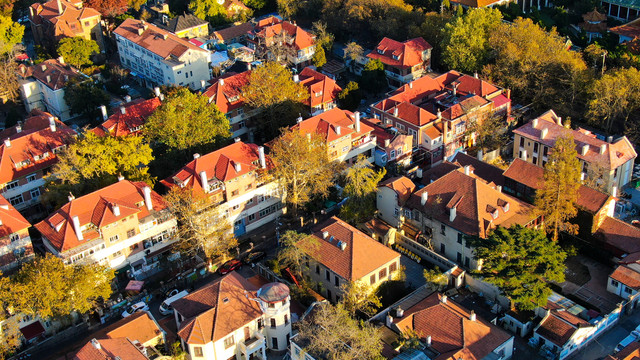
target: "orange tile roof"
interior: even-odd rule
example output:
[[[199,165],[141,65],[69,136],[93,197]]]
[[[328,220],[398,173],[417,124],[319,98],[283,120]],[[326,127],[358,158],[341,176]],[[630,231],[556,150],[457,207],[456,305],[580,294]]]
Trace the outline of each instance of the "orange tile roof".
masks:
[[[252,32],[257,36],[266,39],[268,43],[274,36],[279,35],[283,32],[288,36],[293,38],[293,47],[297,50],[305,49],[315,44],[315,36],[298,26],[287,21],[283,21],[273,16],[259,21]]]
[[[357,281],[383,265],[400,258],[400,254],[373,239],[335,216],[318,226],[313,234],[299,242],[298,246],[306,250],[310,256],[343,278],[348,281]],[[346,243],[344,251],[338,245],[339,242]],[[329,236],[323,240],[323,232],[328,232]]]
[[[25,230],[32,225],[0,194],[0,238],[4,238],[14,233]]]
[[[20,77],[25,78],[33,77],[54,91],[59,90],[64,88],[69,80],[77,80],[86,78],[86,76],[68,64],[60,62],[60,59],[49,59],[39,64],[28,67],[21,65],[19,75]]]
[[[637,269],[633,269],[626,265],[619,265],[610,276],[613,279],[637,291],[640,290],[640,273]],[[639,269],[640,266],[640,262],[632,265]]]
[[[640,341],[637,340],[632,342],[620,351],[613,355],[608,355],[604,360],[640,360]]]
[[[164,59],[167,59],[172,56],[179,59],[183,54],[189,51],[207,52],[207,50],[202,49],[186,40],[181,38],[170,32],[162,29],[152,24],[147,23],[141,20],[130,19],[126,19],[119,27],[114,30],[115,33],[150,51]]]
[[[624,136],[611,143],[598,139],[596,135],[582,129],[570,130],[557,123],[559,118],[551,109],[537,118],[537,126],[533,127],[533,120],[514,130],[514,133],[543,144],[550,147],[554,146],[556,138],[568,131],[573,135],[578,153],[578,158],[589,163],[598,163],[606,169],[612,170],[637,157],[637,154],[629,140]],[[586,145],[590,146],[585,155],[582,155],[582,147]],[[547,134],[542,140],[541,135],[543,129],[547,129]],[[601,154],[601,146],[604,146],[605,152]]]
[[[635,19],[625,24],[610,28],[609,27],[609,31],[622,36],[628,37],[632,39],[640,37],[640,19]]]
[[[486,357],[499,347],[509,340],[512,336],[498,327],[478,317],[474,321],[470,319],[471,313],[466,309],[450,299],[443,302],[443,294],[433,293],[416,304],[405,310],[402,317],[393,321],[401,332],[414,331],[423,339],[431,335],[431,347],[440,354],[434,360],[481,359]]]
[[[204,194],[203,185],[201,182],[200,173],[205,170],[208,180],[214,178],[220,181],[225,182],[230,181],[240,176],[260,169],[259,158],[259,147],[254,144],[249,144],[239,141],[193,160],[181,169],[174,175],[163,180],[162,184],[168,187],[176,185],[176,180],[183,184],[183,186],[192,187],[196,192]],[[236,171],[235,164],[240,164],[240,172]]]
[[[399,177],[391,178],[379,183],[378,187],[382,186],[387,187],[391,189],[397,193],[399,202],[400,204],[404,204],[411,195],[415,189],[415,184],[408,178],[404,176]]]
[[[174,302],[173,306],[174,310],[185,318],[178,331],[178,335],[188,344],[198,344],[202,345],[219,340],[250,322],[262,316],[262,312],[258,303],[250,298],[255,297],[257,288],[236,272],[231,272],[181,299]]]
[[[539,326],[535,331],[541,336],[549,340],[560,347],[563,347],[571,338],[576,331],[581,327],[590,327],[592,325],[586,321],[572,314],[565,310],[549,310],[551,311],[548,317],[542,321]]]
[[[328,143],[344,137],[349,136],[354,139],[373,131],[373,128],[361,122],[360,128],[360,132],[355,132],[355,115],[350,111],[334,108],[305,120],[293,126],[293,128],[298,129],[303,133],[315,133]],[[340,134],[336,134],[338,126],[340,129]]]
[[[96,135],[101,136],[109,135],[114,136],[126,136],[134,134],[140,134],[143,126],[147,118],[161,105],[161,100],[157,97],[150,99],[139,99],[123,104],[126,113],[123,114],[120,107],[104,122],[97,128],[91,129]]]
[[[49,119],[53,115],[39,110],[34,110],[22,126],[22,130],[18,134],[17,125],[0,133],[4,140],[9,138],[9,146],[3,141],[0,145],[0,184],[4,184],[40,170],[51,167],[58,161],[54,149],[70,144],[77,133],[55,118],[56,132],[52,131],[49,125]],[[48,152],[47,158],[36,160],[35,156],[40,157]],[[18,163],[23,165],[18,167]]]
[[[100,13],[96,10],[92,8],[82,6],[82,2],[70,2],[63,0],[51,0],[44,3],[36,3],[30,6],[34,13],[34,17],[30,15],[30,19],[36,24],[48,23],[53,26],[54,36],[59,36],[61,35],[71,37],[84,34],[84,21],[96,17],[100,17]],[[60,4],[62,11],[58,8],[58,4]]]
[[[378,59],[385,64],[388,65],[400,68],[409,68],[423,63],[422,52],[432,48],[432,46],[422,38],[420,37],[401,42],[385,37],[380,42],[373,51],[367,55],[369,58]],[[382,54],[379,53],[380,50]]]
[[[226,113],[236,109],[241,108],[245,105],[243,96],[242,95],[242,88],[248,84],[251,72],[252,71],[246,71],[238,74],[227,74],[219,78],[210,86],[206,89],[203,95],[209,99],[209,103],[214,104],[218,107],[221,112]]]
[[[128,317],[120,320],[104,329],[99,333],[105,333],[106,337],[113,339],[122,338],[126,338],[133,341],[139,341],[142,345],[153,341],[162,336],[162,331],[150,313],[145,311],[139,311]]]
[[[253,24],[251,22],[247,22],[239,25],[232,26],[219,30],[213,32],[212,36],[221,41],[226,42],[239,37],[245,35],[249,32],[254,28]]]
[[[474,176],[478,177],[489,183],[502,186],[504,182],[503,170],[493,165],[487,163],[462,152],[457,152],[451,160],[451,163],[457,164],[461,167],[470,166]]]
[[[309,92],[309,98],[305,100],[305,104],[312,107],[336,101],[339,94],[343,89],[334,82],[336,81],[327,76],[308,67],[306,67],[299,74],[300,83],[305,86]]]
[[[54,247],[60,252],[66,251],[82,245],[92,240],[100,237],[98,230],[104,226],[111,224],[132,215],[136,215],[140,220],[152,214],[145,205],[143,189],[147,184],[143,182],[133,182],[126,180],[122,180],[113,184],[78,198],[72,200],[35,226],[49,242]],[[152,211],[156,212],[165,209],[167,205],[159,194],[152,190],[151,193]],[[76,216],[79,220],[80,227],[90,225],[89,229],[83,232],[83,240],[79,240],[71,219]],[[114,208],[117,204],[120,214],[115,216]]]
[[[116,339],[107,339],[95,340],[99,343],[100,349],[97,348],[91,341],[86,343],[76,354],[73,359],[76,360],[98,360],[115,359],[117,358],[129,360],[148,360],[148,357],[143,354],[131,341],[130,339],[122,338]]]
[[[472,174],[465,175],[463,169],[450,172],[414,193],[407,202],[407,207],[425,212],[425,208],[431,208],[436,210],[433,218],[466,234],[486,238],[490,230],[498,226],[509,227],[516,224],[525,225],[536,218],[534,207],[499,191],[495,187]],[[421,195],[425,192],[429,193],[426,205],[421,205]],[[449,213],[452,207],[456,207],[456,216],[451,223]],[[503,207],[505,203],[510,204],[506,213]],[[494,219],[492,215],[493,211],[497,211],[498,217]]]

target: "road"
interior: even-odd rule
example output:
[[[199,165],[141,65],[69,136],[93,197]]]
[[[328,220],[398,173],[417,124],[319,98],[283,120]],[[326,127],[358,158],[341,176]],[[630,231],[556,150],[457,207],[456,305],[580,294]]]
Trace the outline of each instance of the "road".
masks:
[[[612,353],[617,344],[626,337],[640,324],[640,315],[636,309],[635,314],[627,315],[622,318],[618,324],[588,345],[570,357],[571,359],[590,360],[596,360],[601,359]]]

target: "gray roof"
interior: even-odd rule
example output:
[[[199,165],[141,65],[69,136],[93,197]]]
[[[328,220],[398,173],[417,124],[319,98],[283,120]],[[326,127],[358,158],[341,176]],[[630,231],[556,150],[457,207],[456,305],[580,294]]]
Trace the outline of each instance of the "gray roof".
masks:
[[[155,23],[160,27],[172,32],[175,33],[188,29],[200,26],[204,24],[208,24],[208,22],[199,18],[194,15],[189,13],[185,13],[185,14],[177,16],[169,20],[166,24],[162,22],[162,18]]]

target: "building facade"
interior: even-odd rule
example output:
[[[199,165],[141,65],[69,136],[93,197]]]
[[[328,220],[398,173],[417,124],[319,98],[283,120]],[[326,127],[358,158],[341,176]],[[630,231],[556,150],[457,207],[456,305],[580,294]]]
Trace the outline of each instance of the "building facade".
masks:
[[[19,267],[22,262],[27,261],[34,256],[33,246],[31,240],[28,230],[31,225],[5,198],[0,195],[0,270],[4,273]]]
[[[374,50],[367,55],[371,59],[379,59],[384,65],[384,69],[390,86],[395,88],[421,77],[425,75],[430,69],[431,52],[432,46],[420,37],[401,42],[384,37]]]
[[[337,107],[337,99],[339,94],[342,90],[342,88],[336,84],[335,80],[323,74],[308,67],[306,67],[301,71],[299,75],[294,75],[294,79],[302,84],[308,92],[309,96],[304,102],[309,108],[312,115],[316,115],[333,108]]]
[[[288,21],[284,21],[278,17],[274,16],[256,21],[253,30],[249,32],[247,39],[248,47],[256,51],[256,58],[259,58],[271,61],[285,62],[291,64],[299,70],[311,64],[311,61],[316,49],[315,40],[315,36],[295,24]]]

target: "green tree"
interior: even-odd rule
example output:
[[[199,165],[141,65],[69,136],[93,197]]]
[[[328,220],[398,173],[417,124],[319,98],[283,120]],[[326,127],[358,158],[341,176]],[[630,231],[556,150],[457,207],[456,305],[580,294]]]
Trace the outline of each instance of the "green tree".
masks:
[[[326,51],[331,52],[334,40],[334,35],[328,32],[326,23],[321,21],[317,21],[313,23],[312,33],[316,36],[315,40],[316,48],[321,47]]]
[[[263,138],[268,140],[278,135],[280,128],[295,125],[295,120],[304,110],[303,101],[309,96],[302,84],[293,81],[293,76],[290,70],[275,62],[267,62],[266,64],[255,69],[251,73],[247,85],[243,87],[242,92],[246,104],[250,107],[260,111],[258,128]]]
[[[191,92],[185,88],[180,88],[171,96],[167,96],[167,98],[146,121],[144,129],[145,135],[151,140],[163,144],[172,149],[180,151],[186,154],[190,151],[198,151],[209,145],[219,145],[230,136],[230,127],[228,118],[213,104],[209,104],[206,97]]]
[[[65,102],[69,105],[71,113],[85,116],[95,121],[100,115],[100,106],[109,104],[110,97],[103,88],[101,83],[96,83],[90,80],[85,80],[80,82],[69,82],[65,90],[64,97]]]
[[[0,338],[0,359],[4,360],[9,359],[22,344],[22,340],[23,336],[19,329],[20,329],[18,322],[17,317],[8,316],[8,317],[2,319],[3,322],[1,335]]]
[[[146,4],[146,0],[128,0],[128,6],[130,9],[134,9],[136,11],[140,11],[141,7]]]
[[[11,52],[15,45],[20,44],[22,40],[24,33],[24,26],[16,22],[13,22],[10,16],[6,16],[0,15],[0,56]]]
[[[16,0],[0,0],[0,16],[9,17],[10,19],[13,13],[14,7]]]
[[[443,51],[442,58],[443,63],[449,68],[464,72],[479,72],[488,61],[491,48],[489,42],[489,37],[501,23],[502,17],[500,11],[486,7],[485,8],[471,9],[465,14],[454,18],[453,21],[445,25],[443,32],[442,47]]]
[[[285,19],[290,19],[295,16],[299,9],[299,5],[300,5],[298,0],[276,0],[278,11],[278,13],[282,15]]]
[[[373,93],[377,93],[384,92],[388,87],[386,76],[384,69],[384,64],[380,60],[376,59],[370,59],[365,65],[362,74],[361,84],[363,89],[369,92]]]
[[[280,268],[288,268],[298,276],[298,278],[302,278],[302,267],[306,256],[310,253],[316,253],[316,251],[320,245],[318,241],[314,237],[291,230],[289,230],[280,236],[281,249],[280,247],[277,257]],[[299,245],[300,241],[304,241],[304,246]]]
[[[566,255],[557,243],[549,240],[542,231],[517,225],[509,229],[498,226],[486,239],[474,239],[475,257],[482,260],[482,269],[480,273],[484,280],[497,286],[511,301],[514,306],[521,310],[532,310],[539,306],[545,306],[551,291],[547,281],[564,282],[564,275]]]
[[[437,269],[424,269],[423,274],[429,288],[433,291],[441,291],[446,287],[448,283],[448,276]]]
[[[381,301],[372,287],[363,281],[343,283],[340,287],[341,293],[341,298],[340,302],[353,318],[358,313],[363,315],[368,318],[374,315],[382,305]]]
[[[345,88],[338,94],[338,99],[340,108],[353,111],[356,110],[360,103],[362,96],[358,83],[353,81],[349,81]]]
[[[79,68],[85,66],[92,65],[91,56],[94,54],[99,52],[99,45],[93,40],[87,40],[81,37],[67,37],[59,41],[57,48],[58,55],[63,57],[65,61],[75,67]]]
[[[602,127],[608,132],[624,129],[630,116],[640,108],[640,71],[633,67],[627,68],[617,69],[604,75],[601,79],[596,80],[589,86],[588,91],[590,98],[588,105],[587,117],[592,124]]]
[[[281,190],[284,195],[284,200],[295,217],[300,206],[306,204],[313,195],[326,196],[333,183],[333,179],[340,164],[329,161],[326,143],[320,136],[314,133],[306,135],[296,128],[292,129],[284,129],[282,135],[274,140],[271,147],[271,157],[275,165],[272,170],[272,174],[278,182]]]
[[[224,259],[229,255],[229,251],[237,246],[237,241],[234,236],[231,224],[223,215],[221,209],[215,205],[210,197],[197,195],[192,189],[173,186],[164,198],[178,222],[179,247],[180,251],[190,254],[203,254],[210,260],[220,257]]]
[[[449,11],[441,13],[435,12],[429,12],[424,15],[424,19],[422,23],[412,29],[412,36],[417,37],[421,37],[425,39],[433,46],[433,50],[431,52],[431,65],[438,68],[442,67],[442,49],[444,34],[443,28],[452,20],[452,15]]]
[[[244,3],[249,7],[255,10],[259,10],[263,8],[267,5],[267,0],[245,0]]]
[[[17,99],[19,95],[20,84],[17,75],[19,70],[16,58],[19,46],[15,46],[13,50],[3,55],[0,55],[0,93],[8,99],[13,100]],[[5,122],[5,127],[10,127],[6,124]]]
[[[117,176],[121,175],[132,181],[142,181],[152,184],[152,180],[148,173],[147,165],[153,160],[152,150],[141,136],[112,137],[111,136],[99,137],[90,131],[86,131],[80,140],[68,146],[62,153],[58,154],[58,160],[47,179],[46,191],[44,195],[44,201],[58,206],[67,202],[67,197],[70,191],[76,196],[85,194],[113,183],[117,181]]]
[[[559,231],[565,231],[576,234],[577,226],[567,222],[577,214],[576,202],[581,181],[581,168],[573,136],[568,131],[557,138],[548,160],[544,168],[544,186],[536,192],[535,205],[539,212],[544,218],[544,227],[553,234],[553,241],[557,240]]]
[[[583,56],[588,65],[594,68],[602,68],[603,64],[603,60],[606,55],[607,51],[600,46],[600,45],[596,43],[592,43],[586,47],[583,51]]]
[[[377,328],[368,322],[359,322],[350,316],[348,311],[341,304],[335,305],[326,303],[318,305],[311,320],[302,321],[299,328],[299,339],[304,339],[306,345],[303,350],[313,356],[321,355],[328,360],[375,360],[379,359],[382,348],[381,334]]]
[[[372,217],[376,210],[376,193],[378,185],[386,173],[385,168],[375,172],[372,166],[364,156],[360,155],[356,163],[347,170],[346,175],[346,183],[343,194],[348,199],[340,211],[341,218],[350,223],[355,224],[367,221]]]
[[[485,118],[473,120],[468,123],[465,134],[468,137],[475,139],[475,144],[483,151],[490,151],[498,148],[506,143],[507,137],[507,124],[504,116],[500,116],[493,114]]]
[[[216,0],[191,0],[188,7],[191,12],[196,16],[209,22],[215,25],[223,24],[228,22],[227,14],[225,8]]]
[[[317,46],[314,54],[312,58],[313,65],[319,68],[323,66],[327,62],[324,48],[321,46]]]

